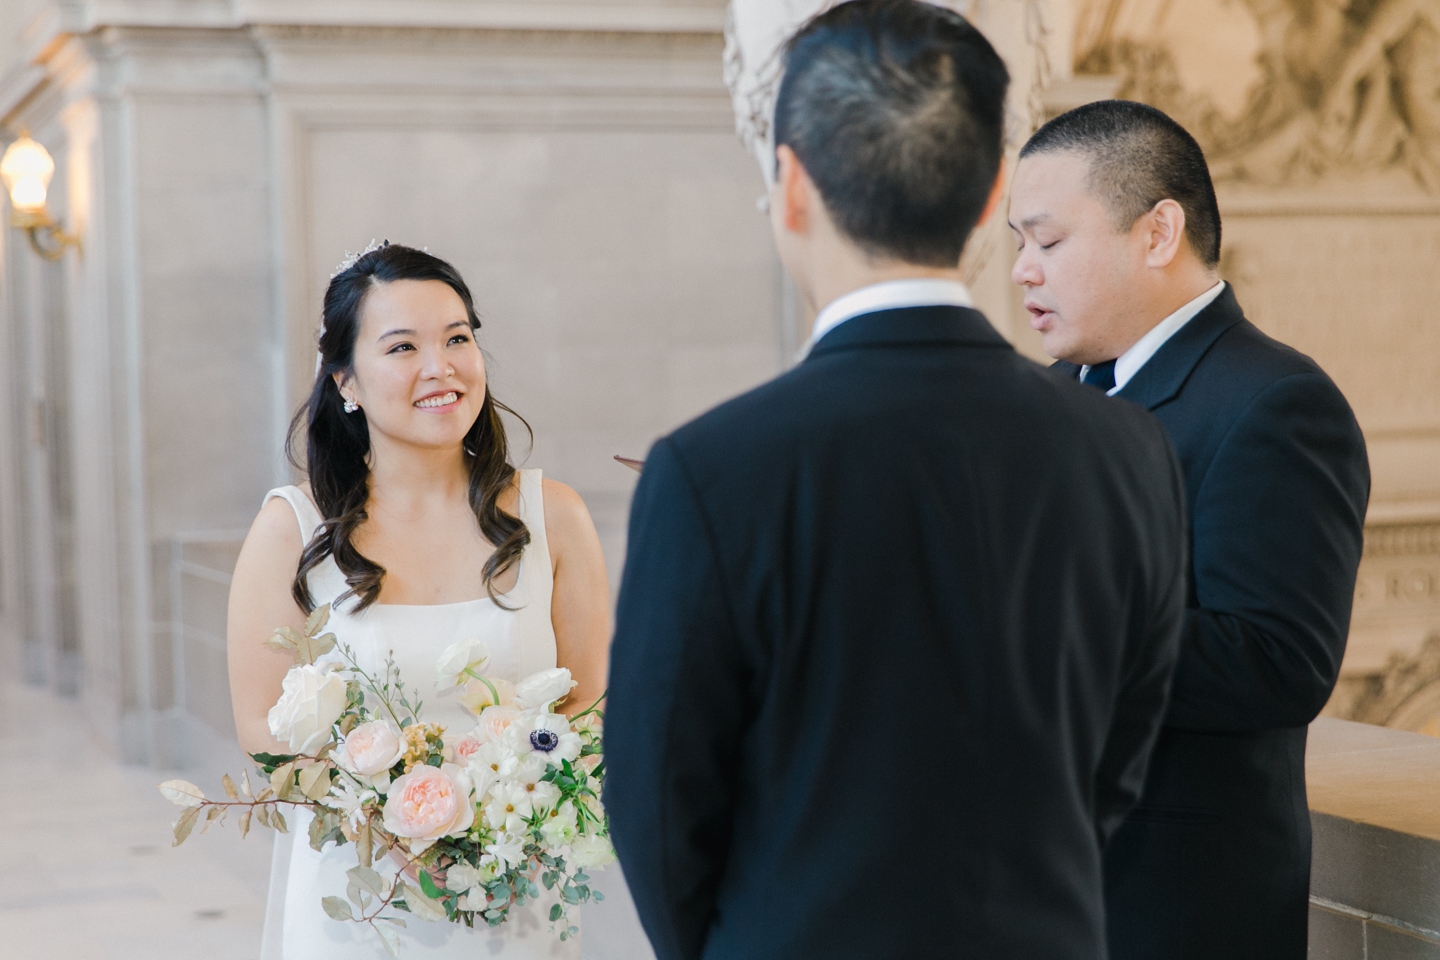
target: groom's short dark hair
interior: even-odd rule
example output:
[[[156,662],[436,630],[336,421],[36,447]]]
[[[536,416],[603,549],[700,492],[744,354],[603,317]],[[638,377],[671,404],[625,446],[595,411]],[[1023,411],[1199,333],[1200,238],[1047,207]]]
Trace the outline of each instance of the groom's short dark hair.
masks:
[[[790,146],[815,184],[838,227],[871,255],[929,266],[954,267],[987,202],[1002,160],[1005,97],[1010,77],[1002,60],[985,38],[959,14],[919,0],[852,0],[815,17],[788,43],[775,115],[775,143]]]

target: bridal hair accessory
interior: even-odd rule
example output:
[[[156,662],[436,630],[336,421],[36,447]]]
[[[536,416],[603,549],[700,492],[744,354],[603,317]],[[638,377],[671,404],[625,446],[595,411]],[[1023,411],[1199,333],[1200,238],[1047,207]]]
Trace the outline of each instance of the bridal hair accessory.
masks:
[[[334,921],[368,925],[391,958],[401,953],[398,929],[412,920],[498,927],[510,918],[512,908],[541,900],[541,886],[552,892],[548,913],[552,931],[563,942],[579,935],[569,910],[605,897],[591,886],[590,871],[614,860],[603,797],[603,697],[570,719],[554,709],[576,686],[568,669],[551,667],[514,683],[486,672],[490,652],[480,639],[459,639],[436,662],[433,688],[442,696],[454,697],[474,719],[448,728],[427,720],[415,690],[405,685],[392,655],[373,673],[362,667],[351,648],[326,631],[330,605],[314,610],[301,630],[282,626],[266,643],[296,659],[267,718],[270,732],[290,753],[251,753],[263,774],[260,784],[222,777],[226,798],[210,799],[195,784],[175,779],[158,785],[164,797],[184,809],[173,828],[174,846],[234,814],[242,838],[254,821],[285,834],[290,829],[282,806],[307,813],[312,850],[351,849],[356,863],[345,872],[347,886],[321,898],[322,909]],[[392,853],[404,861],[402,872],[380,868]]]
[[[329,281],[333,281],[337,277],[351,268],[362,258],[370,253],[386,248],[390,245],[388,239],[377,242],[373,237],[363,250],[357,253],[352,253],[347,250],[345,257],[330,275]],[[323,351],[317,349],[317,355],[315,371],[318,378],[323,365]],[[318,339],[323,340],[326,330],[323,319],[319,330]],[[347,414],[354,412],[347,400],[346,409]]]
[[[371,253],[389,246],[389,240],[377,241],[372,238],[368,245],[358,253],[352,253],[347,250],[346,256],[331,274],[329,279],[331,280],[348,270],[356,264],[358,260]]]
[[[345,413],[352,414],[360,409],[359,405],[352,399],[347,398],[344,399],[343,408]]]

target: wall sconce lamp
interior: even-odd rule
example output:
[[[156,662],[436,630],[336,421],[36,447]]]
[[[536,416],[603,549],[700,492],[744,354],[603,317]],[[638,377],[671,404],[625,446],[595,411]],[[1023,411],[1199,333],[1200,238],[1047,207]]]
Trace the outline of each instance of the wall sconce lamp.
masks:
[[[0,160],[0,178],[10,196],[12,207],[11,225],[27,231],[32,248],[47,260],[59,260],[68,246],[79,246],[79,238],[67,232],[49,216],[46,204],[47,191],[55,169],[54,162],[44,147],[29,137],[28,132],[22,129],[20,137],[10,145]]]

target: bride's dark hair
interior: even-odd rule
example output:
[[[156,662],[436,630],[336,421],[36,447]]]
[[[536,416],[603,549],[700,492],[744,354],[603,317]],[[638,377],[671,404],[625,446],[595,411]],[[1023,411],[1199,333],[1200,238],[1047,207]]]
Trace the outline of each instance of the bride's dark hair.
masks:
[[[454,266],[425,252],[389,243],[366,253],[331,279],[324,298],[319,370],[309,399],[291,421],[289,451],[291,462],[307,472],[315,502],[325,521],[304,549],[292,587],[292,596],[308,614],[316,605],[307,584],[307,574],[328,556],[333,556],[350,589],[337,600],[358,597],[357,612],[377,601],[386,570],[360,553],[351,542],[355,530],[368,519],[370,437],[363,409],[347,415],[334,374],[351,375],[362,306],[370,289],[398,280],[439,281],[449,286],[463,301],[472,331],[481,329],[470,291]],[[463,455],[469,471],[469,499],[483,536],[497,548],[482,569],[482,580],[488,595],[499,604],[493,581],[517,563],[531,536],[524,522],[499,508],[498,499],[514,478],[501,411],[513,414],[528,431],[528,424],[486,390],[484,405],[463,441]],[[296,455],[302,433],[306,442],[304,462]]]

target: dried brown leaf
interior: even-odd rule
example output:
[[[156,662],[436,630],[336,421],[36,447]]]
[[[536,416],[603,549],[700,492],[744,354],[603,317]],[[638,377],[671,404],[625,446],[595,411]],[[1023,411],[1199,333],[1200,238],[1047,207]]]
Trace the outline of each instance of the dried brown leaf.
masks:
[[[175,804],[188,807],[197,807],[205,801],[205,797],[202,791],[195,785],[186,781],[177,779],[163,782],[159,786],[159,790],[166,799]]]
[[[272,773],[270,779],[270,785],[276,797],[281,800],[287,800],[290,794],[295,767],[294,761],[280,765]]]
[[[252,809],[247,809],[242,813],[238,822],[238,828],[241,838],[247,837],[249,831],[252,817]]]
[[[201,808],[197,806],[186,809],[174,825],[173,829],[174,839],[172,846],[179,846],[187,839],[199,817]]]
[[[356,843],[360,867],[371,868],[373,860],[373,845],[371,825],[368,817],[360,828]]]
[[[304,634],[312,637],[325,627],[330,617],[331,611],[330,603],[316,608],[308,617],[304,626]]]
[[[242,777],[240,785],[240,790],[244,797],[248,799],[253,799],[253,796],[247,772],[242,769]]]
[[[239,800],[239,794],[233,779],[226,773],[222,778],[222,786],[231,800]]]
[[[298,773],[298,784],[301,791],[307,798],[313,801],[318,801],[329,793],[331,783],[328,765],[320,762],[300,769]]]
[[[288,834],[288,825],[282,812],[278,810],[273,810],[271,818],[273,826],[282,834]]]

